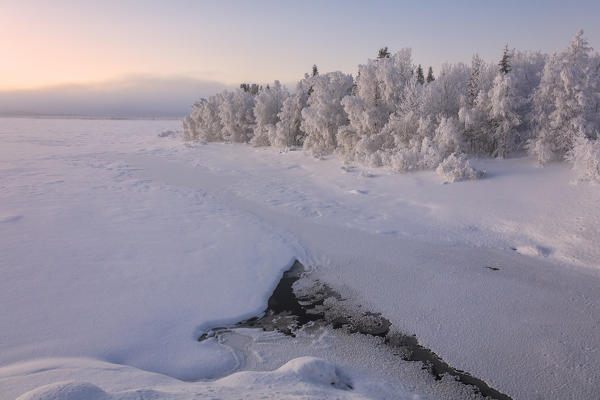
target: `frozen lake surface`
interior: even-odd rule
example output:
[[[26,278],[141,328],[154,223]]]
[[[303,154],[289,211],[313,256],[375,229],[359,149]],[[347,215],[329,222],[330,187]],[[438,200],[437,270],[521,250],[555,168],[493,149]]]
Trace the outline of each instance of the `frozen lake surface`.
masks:
[[[600,359],[600,186],[573,183],[573,174],[565,164],[539,168],[529,159],[475,160],[473,164],[489,173],[485,180],[446,184],[432,171],[401,175],[344,163],[336,159],[317,160],[299,152],[227,144],[185,145],[178,136],[159,133],[181,130],[180,121],[128,121],[1,118],[0,123],[0,309],[0,391],[6,398],[41,399],[224,398],[444,399],[473,397],[472,390],[447,376],[438,381],[413,362],[400,361],[381,345],[381,339],[332,329],[304,330],[293,339],[280,333],[244,328],[225,336],[198,342],[198,337],[208,329],[260,315],[283,272],[298,258],[309,270],[310,280],[324,283],[342,296],[348,309],[364,308],[387,317],[395,330],[415,337],[454,368],[467,372],[514,399],[591,399],[597,397]]]

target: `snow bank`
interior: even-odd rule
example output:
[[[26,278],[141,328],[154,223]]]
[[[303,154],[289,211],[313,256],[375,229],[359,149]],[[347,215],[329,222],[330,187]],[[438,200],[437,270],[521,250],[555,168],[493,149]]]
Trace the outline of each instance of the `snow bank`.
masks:
[[[303,383],[313,385],[324,386],[328,388],[347,389],[351,388],[349,380],[340,377],[336,368],[332,363],[315,357],[300,357],[291,360],[275,371],[258,373],[256,372],[243,372],[237,373],[225,378],[221,379],[220,383],[244,387],[255,385],[268,385],[275,380],[278,384],[291,385],[299,383]]]
[[[161,174],[169,176],[168,168],[153,168],[152,158],[142,158],[138,151],[151,152],[153,144],[181,146],[176,140],[156,137],[158,133],[178,125],[178,121],[70,121],[17,119],[1,121],[0,132],[2,140],[2,189],[0,197],[4,217],[0,223],[0,261],[4,276],[0,290],[0,326],[5,327],[0,345],[0,365],[38,357],[91,357],[160,372],[186,380],[219,377],[237,368],[238,361],[229,351],[214,343],[198,344],[194,337],[202,325],[216,321],[232,321],[261,312],[282,271],[297,253],[294,247],[256,217],[228,207],[211,197],[204,186],[208,179],[194,187],[175,186],[161,180]],[[187,172],[189,182],[197,181],[194,167],[178,169],[179,178]],[[140,173],[140,167],[157,174],[150,178]],[[146,164],[134,167],[127,157]]]
[[[282,399],[324,399],[357,400],[375,398],[384,398],[382,388],[368,387],[368,376],[360,378],[367,387],[351,391],[338,374],[336,366],[324,360],[312,357],[300,357],[291,360],[278,369],[271,371],[247,372],[239,372],[222,379],[206,382],[183,382],[134,368],[99,361],[80,359],[41,360],[0,368],[0,383],[4,389],[2,395],[19,400],[136,400],[141,398],[182,400],[193,398],[214,398],[235,399],[239,398]],[[393,392],[394,398],[415,400],[423,398],[407,390]],[[19,396],[17,386],[28,389]],[[70,381],[55,381],[66,378]]]
[[[110,400],[115,398],[95,385],[87,383],[65,382],[60,382],[43,386],[18,397],[17,400]]]

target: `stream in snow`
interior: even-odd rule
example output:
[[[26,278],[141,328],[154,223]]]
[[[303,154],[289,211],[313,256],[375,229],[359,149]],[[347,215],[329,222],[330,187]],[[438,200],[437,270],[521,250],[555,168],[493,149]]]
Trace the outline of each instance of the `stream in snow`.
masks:
[[[269,298],[267,308],[260,317],[253,317],[228,327],[215,327],[204,333],[197,340],[204,341],[215,337],[222,343],[226,343],[237,351],[247,353],[252,350],[248,342],[236,340],[230,336],[243,336],[243,328],[256,328],[267,332],[276,331],[295,338],[299,334],[315,337],[314,332],[332,329],[340,329],[349,334],[358,334],[382,338],[381,346],[386,347],[390,353],[406,361],[420,362],[423,369],[439,380],[448,375],[463,384],[471,386],[474,394],[499,400],[510,400],[510,397],[490,387],[483,381],[465,372],[451,367],[432,351],[420,345],[416,337],[403,334],[399,329],[391,330],[392,325],[389,320],[377,313],[362,309],[348,309],[343,304],[343,297],[331,289],[327,284],[312,281],[305,273],[305,267],[296,260],[288,270],[284,271],[283,276]],[[302,289],[294,291],[293,286],[302,279]],[[352,389],[351,382],[346,382],[343,388]],[[332,386],[339,383],[331,381]]]

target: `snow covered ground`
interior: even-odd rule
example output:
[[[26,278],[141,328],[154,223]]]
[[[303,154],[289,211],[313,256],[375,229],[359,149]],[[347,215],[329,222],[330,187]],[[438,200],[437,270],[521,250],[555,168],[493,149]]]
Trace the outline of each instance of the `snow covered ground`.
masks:
[[[389,318],[396,329],[413,335],[455,368],[465,370],[514,398],[595,399],[598,390],[600,357],[600,186],[571,183],[573,176],[566,164],[537,168],[531,160],[476,160],[473,164],[489,173],[485,180],[446,184],[433,171],[402,175],[340,163],[337,159],[317,160],[299,152],[227,144],[185,145],[178,136],[158,137],[161,132],[181,129],[180,121],[143,121],[16,119],[3,118],[0,127],[0,398],[57,399],[204,398],[465,398],[464,384],[434,380],[412,363],[388,360],[377,344],[334,331],[292,341],[249,332],[240,335],[248,352],[215,340],[195,341],[203,330],[261,313],[281,274],[296,257],[312,270],[312,274],[354,301]]]

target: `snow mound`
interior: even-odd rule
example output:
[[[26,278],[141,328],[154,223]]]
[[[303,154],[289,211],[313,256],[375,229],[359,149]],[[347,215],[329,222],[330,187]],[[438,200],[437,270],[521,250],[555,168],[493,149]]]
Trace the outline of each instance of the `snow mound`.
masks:
[[[516,247],[516,251],[521,254],[525,255],[534,256],[539,256],[548,257],[552,252],[552,248],[537,245],[535,246],[520,246]]]
[[[111,400],[113,397],[97,386],[89,383],[65,382],[57,382],[37,388],[18,397],[17,400]]]
[[[450,182],[457,182],[467,180],[471,180],[483,178],[485,175],[485,171],[480,171],[473,168],[468,160],[461,154],[453,153],[438,165],[436,172]]]
[[[365,195],[369,193],[367,190],[357,189],[353,189],[348,191],[348,193],[352,194],[356,194]]]
[[[171,130],[165,130],[158,134],[158,137],[176,137],[178,133],[177,131]]]
[[[284,383],[295,385],[299,383],[310,385],[333,387],[339,389],[348,389],[352,387],[348,378],[344,377],[333,364],[325,360],[314,357],[305,356],[290,360],[278,369],[274,371],[266,372],[240,372],[220,380],[221,383],[225,383],[229,385],[255,385],[268,384],[273,382]]]
[[[290,360],[276,371],[283,375],[289,375],[297,377],[300,380],[305,382],[314,384],[333,385],[338,384],[340,380],[336,371],[336,367],[331,363],[322,359],[305,356]]]

